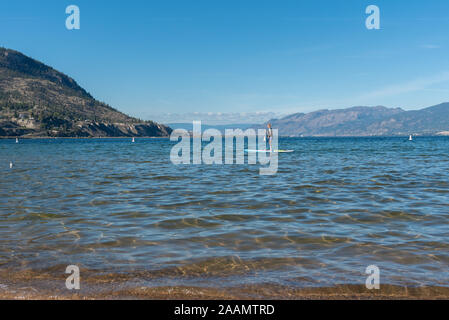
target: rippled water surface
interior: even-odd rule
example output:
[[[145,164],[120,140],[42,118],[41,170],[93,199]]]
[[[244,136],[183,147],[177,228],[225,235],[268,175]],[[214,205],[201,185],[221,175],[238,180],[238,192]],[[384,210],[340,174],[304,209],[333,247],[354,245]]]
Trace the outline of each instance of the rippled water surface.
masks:
[[[150,285],[192,285],[219,286],[268,283],[301,287],[346,284],[365,284],[365,267],[374,264],[381,268],[381,281],[395,285],[449,286],[449,138],[418,138],[411,143],[402,138],[284,138],[279,141],[281,149],[295,149],[294,153],[279,154],[279,170],[275,176],[259,176],[259,165],[173,165],[168,157],[173,143],[166,139],[137,139],[134,144],[128,139],[63,139],[21,140],[18,145],[12,140],[0,140],[0,269],[23,270],[48,270],[75,263],[94,275],[109,274],[126,276]]]

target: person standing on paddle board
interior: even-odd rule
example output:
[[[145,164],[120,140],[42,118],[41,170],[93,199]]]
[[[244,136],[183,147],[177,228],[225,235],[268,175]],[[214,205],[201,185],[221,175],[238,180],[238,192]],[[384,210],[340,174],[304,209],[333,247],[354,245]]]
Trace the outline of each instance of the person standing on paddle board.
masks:
[[[273,136],[272,127],[270,123],[268,123],[267,126],[268,130],[267,128],[267,136],[270,148],[270,153],[272,150],[272,142]]]

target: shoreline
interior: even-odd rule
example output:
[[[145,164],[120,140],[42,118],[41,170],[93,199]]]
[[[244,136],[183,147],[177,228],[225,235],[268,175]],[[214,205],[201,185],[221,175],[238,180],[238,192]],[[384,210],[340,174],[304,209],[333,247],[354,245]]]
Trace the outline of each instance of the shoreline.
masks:
[[[81,288],[80,292],[65,290],[41,290],[31,285],[25,285],[19,289],[5,289],[5,285],[0,285],[0,300],[130,300],[251,300],[353,300],[449,300],[449,287],[405,287],[389,285],[384,285],[378,290],[369,291],[363,285],[342,285],[333,287],[319,288],[314,287],[308,288],[296,288],[268,285],[256,285],[240,287],[222,288],[179,286],[153,287],[138,287],[122,288],[120,284],[114,284],[113,288],[96,291],[91,288]]]
[[[129,136],[107,137],[60,137],[38,136],[0,136],[0,140],[15,140],[16,138],[26,140],[49,139],[112,139],[129,139],[133,138],[140,139],[169,139],[171,136]],[[334,138],[408,138],[408,135],[398,135],[388,136],[390,135],[382,136],[346,136],[323,136],[319,135],[315,136],[294,136],[282,135],[278,138],[296,138],[307,139],[314,138],[318,139],[321,138],[325,139]],[[424,138],[449,137],[449,135],[437,134],[432,135],[415,135],[415,137]]]
[[[131,299],[142,300],[343,300],[415,300],[419,299],[428,300],[449,300],[449,286],[444,286],[440,284],[421,286],[417,284],[402,285],[380,284],[380,289],[368,290],[364,284],[342,283],[329,286],[309,285],[303,286],[291,284],[279,284],[271,282],[226,286],[218,279],[202,285],[194,285],[182,284],[182,276],[179,280],[179,284],[173,282],[173,277],[163,277],[147,274],[114,273],[92,274],[82,270],[80,282],[80,290],[67,290],[66,285],[67,275],[59,272],[55,274],[49,271],[41,272],[34,270],[11,271],[11,269],[0,269],[0,299],[19,300],[123,300]],[[171,280],[172,285],[166,285],[164,279]],[[60,268],[52,268],[52,272]]]

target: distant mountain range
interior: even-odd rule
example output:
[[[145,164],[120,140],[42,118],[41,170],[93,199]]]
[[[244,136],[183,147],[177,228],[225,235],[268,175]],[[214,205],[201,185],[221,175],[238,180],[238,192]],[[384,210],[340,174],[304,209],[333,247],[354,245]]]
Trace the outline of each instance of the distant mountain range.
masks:
[[[40,62],[26,56],[19,52],[0,47],[0,136],[6,137],[27,136],[80,137],[116,137],[167,136],[172,132],[169,127],[150,121],[145,121],[130,117],[101,102],[97,101],[71,78]]]
[[[448,134],[449,128],[449,103],[443,103],[438,105],[415,111],[406,111],[400,108],[388,108],[380,106],[376,107],[354,107],[345,109],[333,110],[322,110],[309,113],[298,113],[286,116],[280,119],[273,119],[269,121],[273,127],[278,129],[280,135],[287,136],[388,136],[407,135],[411,134],[418,135],[427,135]],[[265,125],[256,127],[265,127]]]
[[[223,134],[224,134],[226,129],[239,129],[246,130],[246,129],[254,127],[254,124],[238,124],[216,125],[209,125],[201,123],[201,128],[203,132],[206,130],[210,129],[214,129],[218,130]],[[191,122],[189,123],[171,123],[166,125],[170,126],[173,130],[178,129],[183,129],[188,131],[191,132],[193,131],[193,123]]]

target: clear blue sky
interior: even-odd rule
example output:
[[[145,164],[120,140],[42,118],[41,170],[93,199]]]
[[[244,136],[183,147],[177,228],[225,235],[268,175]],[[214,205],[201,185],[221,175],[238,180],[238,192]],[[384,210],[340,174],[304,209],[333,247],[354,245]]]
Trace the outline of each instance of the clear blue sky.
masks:
[[[449,100],[449,0],[406,0],[368,1],[358,0],[326,1],[320,0],[270,1],[256,0],[112,1],[94,0],[52,1],[18,0],[0,2],[0,46],[17,50],[48,64],[72,77],[97,98],[124,112],[147,118],[157,113],[220,112],[245,112],[268,111],[279,113],[303,112],[326,108],[337,108],[358,105],[381,105],[411,109],[428,106]],[[81,30],[69,31],[65,28],[65,7],[71,4],[79,5],[81,12]],[[365,26],[365,8],[372,3],[380,7],[381,13],[381,30],[367,30]]]

